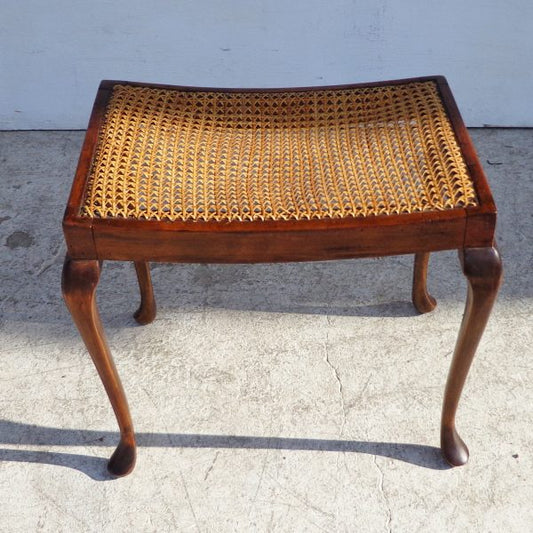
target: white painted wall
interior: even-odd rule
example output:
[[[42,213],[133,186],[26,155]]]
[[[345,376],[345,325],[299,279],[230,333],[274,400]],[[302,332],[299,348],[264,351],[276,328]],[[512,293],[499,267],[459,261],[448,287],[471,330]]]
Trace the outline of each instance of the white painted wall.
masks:
[[[0,0],[0,129],[53,128],[85,128],[97,84],[104,78],[204,86],[300,86],[346,83],[433,74],[446,74],[469,126],[492,125],[533,126],[533,0],[258,0],[47,0]]]

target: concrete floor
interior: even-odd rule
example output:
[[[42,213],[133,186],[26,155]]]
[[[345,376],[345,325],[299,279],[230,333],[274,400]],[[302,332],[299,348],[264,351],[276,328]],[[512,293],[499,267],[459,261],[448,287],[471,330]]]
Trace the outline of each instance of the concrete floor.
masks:
[[[191,265],[153,265],[153,275],[159,313],[154,324],[140,328],[131,317],[139,299],[132,264],[106,263],[99,291],[100,312],[129,399],[140,445],[137,467],[132,475],[115,481],[106,475],[105,464],[117,441],[117,426],[100,382],[60,297],[60,271],[65,250],[60,223],[84,133],[80,132],[0,132],[0,253],[0,356],[0,532],[260,531],[528,532],[533,530],[533,366],[532,362],[533,260],[532,256],[533,130],[473,130],[473,136],[493,188],[500,213],[498,234],[505,267],[505,281],[470,375],[458,414],[458,426],[472,454],[468,465],[450,470],[439,456],[439,419],[443,388],[464,305],[465,283],[454,251],[433,254],[428,283],[439,304],[433,313],[417,316],[409,303],[412,256],[322,263],[243,266]]]

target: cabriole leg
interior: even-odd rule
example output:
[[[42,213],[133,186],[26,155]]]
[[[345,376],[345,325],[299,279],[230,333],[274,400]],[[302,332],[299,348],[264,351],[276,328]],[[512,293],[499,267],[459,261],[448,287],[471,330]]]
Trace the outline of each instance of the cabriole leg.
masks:
[[[468,282],[468,292],[465,310],[447,381],[444,397],[441,430],[441,447],[444,458],[451,466],[458,466],[466,463],[469,456],[468,449],[456,431],[455,422],[455,417],[461,393],[476,350],[487,322],[500,285],[502,270],[501,260],[497,249],[492,247],[465,249],[459,252],[463,270]]]
[[[135,464],[136,448],[133,427],[126,398],[106,341],[96,304],[95,294],[100,275],[101,266],[97,260],[73,260],[67,256],[63,268],[62,285],[63,295],[67,306],[97,369],[111,403],[117,419],[120,430],[120,442],[107,465],[110,473],[116,476],[123,476],[131,472]]]
[[[134,318],[139,324],[144,325],[151,323],[155,319],[156,313],[156,306],[150,272],[148,263],[138,261],[134,263],[137,275],[141,297],[141,302],[139,308],[134,314]]]
[[[436,305],[435,299],[428,293],[427,286],[427,272],[430,253],[423,252],[415,254],[413,277],[412,300],[415,307],[419,313],[426,313],[432,311]]]

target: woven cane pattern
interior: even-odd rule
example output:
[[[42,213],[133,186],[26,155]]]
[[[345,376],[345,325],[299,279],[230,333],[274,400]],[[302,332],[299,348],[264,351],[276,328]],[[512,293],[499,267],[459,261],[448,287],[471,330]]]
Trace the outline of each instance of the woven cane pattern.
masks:
[[[176,221],[292,220],[374,216],[453,209],[477,204],[474,188],[434,82],[414,82],[372,88],[324,89],[316,91],[250,92],[185,91],[121,85],[114,86],[98,141],[82,212],[83,216],[103,218],[127,218]]]

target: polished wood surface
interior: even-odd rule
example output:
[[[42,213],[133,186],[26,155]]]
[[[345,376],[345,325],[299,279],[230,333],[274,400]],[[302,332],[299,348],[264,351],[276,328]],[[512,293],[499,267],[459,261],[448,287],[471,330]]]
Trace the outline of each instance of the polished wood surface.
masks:
[[[63,222],[68,253],[63,272],[63,292],[68,307],[100,375],[116,415],[121,434],[120,442],[109,463],[109,470],[115,475],[125,475],[133,469],[135,461],[135,438],[126,398],[107,345],[95,302],[95,293],[102,260],[134,261],[142,302],[134,317],[140,324],[147,324],[155,318],[156,308],[148,261],[194,263],[247,263],[327,260],[415,253],[412,293],[413,304],[420,313],[430,312],[437,305],[427,289],[428,253],[441,250],[459,250],[469,287],[466,308],[446,386],[442,416],[441,445],[444,458],[452,465],[465,464],[469,452],[455,429],[455,416],[466,377],[496,296],[501,276],[501,261],[494,245],[496,208],[484,173],[447,82],[441,76],[363,84],[337,86],[333,88],[372,86],[432,80],[436,83],[476,190],[479,206],[411,214],[321,220],[230,222],[172,222],[129,219],[100,219],[81,216],[81,209],[98,136],[111,90],[115,83],[168,88],[172,86],[124,82],[104,81],[98,90]],[[213,90],[209,88],[179,87],[180,90]],[[278,90],[319,90],[323,87]]]
[[[491,312],[500,285],[502,273],[502,263],[497,249],[493,247],[465,249],[459,252],[463,270],[468,282],[468,292],[465,310],[449,373],[444,396],[441,431],[441,448],[445,459],[451,466],[458,466],[466,463],[469,456],[469,450],[456,431],[455,417],[459,401],[473,358]]]
[[[194,229],[177,231],[173,223],[120,220],[106,221],[95,221],[93,226],[95,247],[98,259],[199,263],[243,263],[330,260],[412,253],[418,251],[433,251],[458,248],[462,245],[464,234],[464,217],[450,218],[453,214],[448,212],[441,220],[435,219],[430,225],[420,214],[390,217],[374,217],[375,220],[365,219],[356,226],[344,227],[340,224],[309,224],[302,225],[298,222],[287,222],[283,224],[265,224],[250,223],[250,227],[242,226],[237,230],[231,224],[198,224]]]

